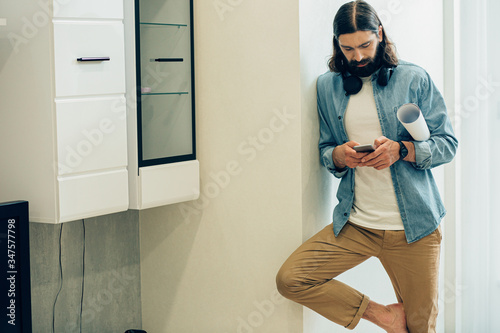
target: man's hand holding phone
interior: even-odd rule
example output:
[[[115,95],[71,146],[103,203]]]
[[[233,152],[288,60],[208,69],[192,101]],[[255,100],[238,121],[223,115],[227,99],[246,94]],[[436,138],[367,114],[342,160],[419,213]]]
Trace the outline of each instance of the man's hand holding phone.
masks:
[[[363,165],[362,159],[366,156],[370,154],[370,151],[373,152],[373,146],[371,147],[360,148],[362,150],[369,150],[367,151],[356,151],[353,147],[361,146],[359,142],[354,141],[350,141],[342,145],[337,146],[334,150],[332,155],[333,161],[337,169],[342,169],[346,167],[353,168]],[[359,148],[355,148],[359,150]]]
[[[389,167],[399,159],[399,151],[400,147],[398,143],[383,136],[375,139],[373,147],[376,149],[373,152],[363,157],[359,166],[363,166],[372,167],[377,170],[381,170]]]
[[[342,169],[346,167],[353,168],[360,166],[372,167],[378,170],[381,170],[388,167],[394,163],[399,159],[399,144],[383,136],[376,139],[373,145],[362,145],[355,141],[350,141],[335,148],[332,155],[334,163],[338,169]]]

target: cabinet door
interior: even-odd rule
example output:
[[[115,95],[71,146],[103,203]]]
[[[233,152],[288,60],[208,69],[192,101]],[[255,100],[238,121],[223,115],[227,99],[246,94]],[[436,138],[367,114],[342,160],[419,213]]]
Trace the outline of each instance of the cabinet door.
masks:
[[[56,97],[65,97],[86,95],[119,94],[125,93],[125,73],[123,24],[119,22],[76,22],[56,21],[54,25],[54,42],[55,76]]]
[[[53,17],[58,18],[96,18],[123,19],[123,0],[53,0]]]
[[[57,137],[58,159],[59,175],[78,173],[117,168],[126,168],[127,162],[126,101],[124,97],[105,97],[99,98],[72,99],[56,101]]]
[[[150,166],[196,159],[195,151],[194,94],[193,39],[192,22],[192,0],[136,0],[136,24],[138,33],[136,37],[137,57],[138,115],[138,139],[139,167]]]
[[[127,210],[128,206],[128,175],[127,170],[119,170],[65,177],[58,177],[59,187],[59,196],[60,218],[61,223],[84,218],[108,214]]]

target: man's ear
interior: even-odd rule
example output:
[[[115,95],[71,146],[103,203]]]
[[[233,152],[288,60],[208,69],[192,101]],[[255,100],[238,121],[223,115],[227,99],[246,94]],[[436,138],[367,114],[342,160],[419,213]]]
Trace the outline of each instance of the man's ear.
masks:
[[[383,38],[383,30],[382,25],[379,25],[378,34],[379,38],[379,42],[382,42]]]

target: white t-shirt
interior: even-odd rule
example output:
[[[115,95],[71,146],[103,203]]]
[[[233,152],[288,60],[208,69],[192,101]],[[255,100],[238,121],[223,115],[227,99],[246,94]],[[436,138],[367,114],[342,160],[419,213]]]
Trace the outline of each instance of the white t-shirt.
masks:
[[[355,170],[355,192],[354,201],[349,221],[363,227],[382,230],[404,230],[402,222],[389,167],[379,171],[372,167],[357,167]],[[357,141],[361,144],[373,144],[375,139],[383,135],[379,120],[374,98],[371,77],[363,78],[363,87],[359,93],[351,96],[346,111],[344,120],[347,133],[349,140]]]

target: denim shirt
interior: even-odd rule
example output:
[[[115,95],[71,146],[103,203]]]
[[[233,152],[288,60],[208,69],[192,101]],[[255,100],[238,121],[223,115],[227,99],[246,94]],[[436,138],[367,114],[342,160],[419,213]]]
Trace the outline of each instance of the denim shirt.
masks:
[[[412,141],[415,147],[416,162],[398,161],[390,166],[391,175],[398,204],[405,231],[407,242],[412,243],[432,233],[439,225],[446,212],[431,171],[431,169],[452,160],[458,146],[447,112],[443,97],[437,89],[427,72],[419,66],[406,62],[400,61],[387,85],[382,87],[376,83],[379,72],[372,74],[374,98],[383,135],[389,139],[396,141]],[[338,203],[333,212],[333,229],[336,237],[348,221],[354,199],[355,170],[347,167],[339,171],[334,164],[332,154],[335,147],[350,141],[345,129],[344,116],[349,99],[344,90],[342,77],[339,73],[327,72],[317,79],[317,95],[320,130],[319,146],[321,162],[335,177],[341,178],[337,194]],[[397,118],[396,114],[399,107],[407,103],[413,103],[419,106],[429,128],[431,136],[427,141],[415,141]]]

